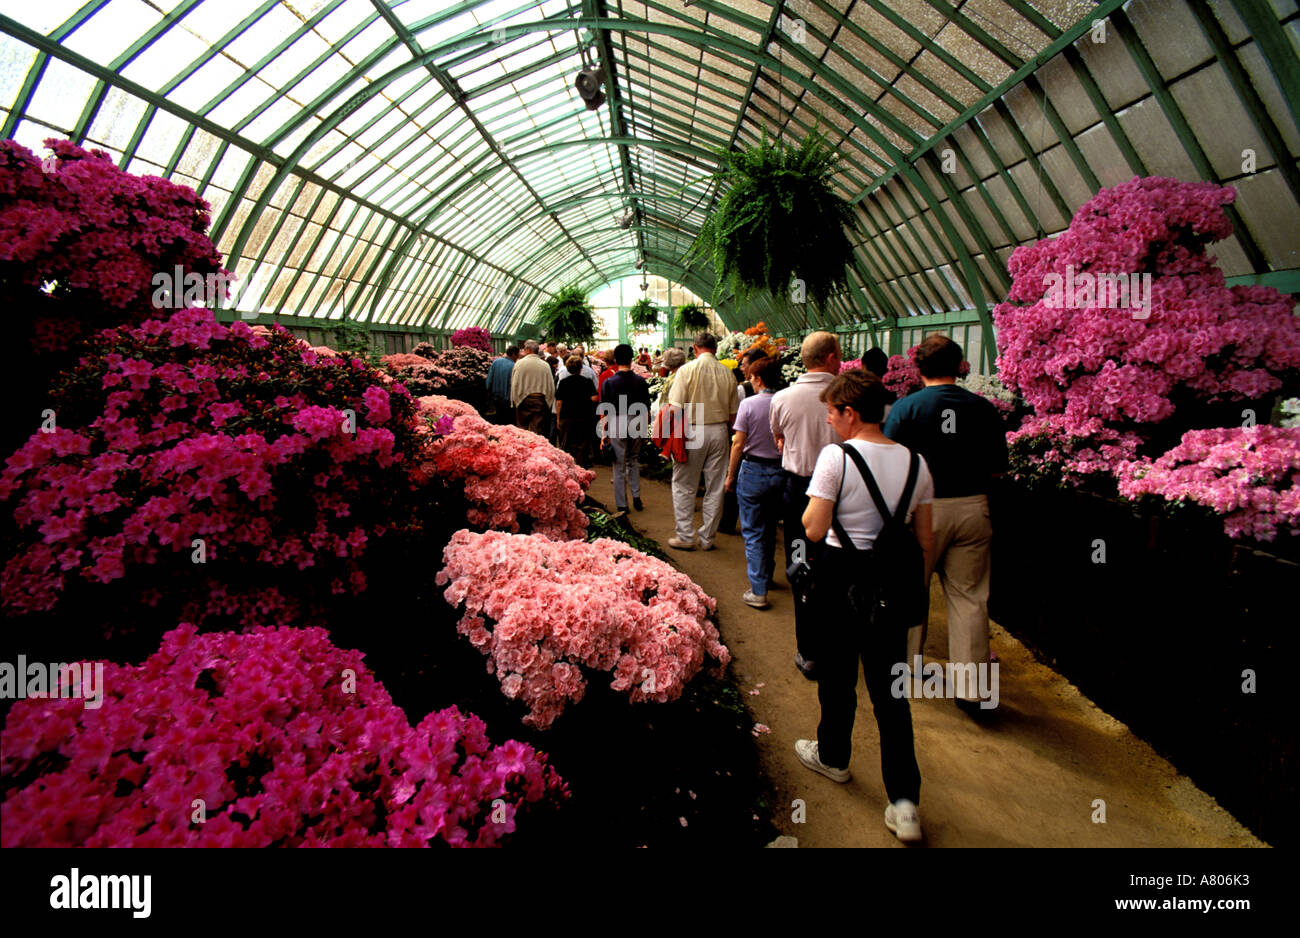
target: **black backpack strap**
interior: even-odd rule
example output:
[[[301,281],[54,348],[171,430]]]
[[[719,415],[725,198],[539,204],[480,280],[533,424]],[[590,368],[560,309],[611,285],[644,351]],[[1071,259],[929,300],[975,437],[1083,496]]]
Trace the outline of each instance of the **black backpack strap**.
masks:
[[[847,460],[846,458],[842,471],[840,484],[836,500],[832,508],[832,527],[843,549],[854,551],[858,549],[839,520],[837,511],[847,471]],[[843,444],[838,444],[844,448],[848,453],[848,448]]]
[[[919,460],[915,451],[909,451],[909,472],[900,501],[894,511],[890,512],[872,472],[859,452],[845,442],[839,445],[854,462],[865,483],[886,527],[897,517],[901,519],[905,518],[919,475]]]

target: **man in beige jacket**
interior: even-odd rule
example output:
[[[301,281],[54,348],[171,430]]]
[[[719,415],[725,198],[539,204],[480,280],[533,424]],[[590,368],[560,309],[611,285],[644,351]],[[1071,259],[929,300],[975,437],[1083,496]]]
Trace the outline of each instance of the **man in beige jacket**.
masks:
[[[695,358],[678,371],[669,390],[668,402],[682,407],[685,413],[688,462],[674,464],[672,486],[676,536],[668,541],[669,546],[681,550],[712,550],[721,517],[730,440],[730,432],[739,404],[738,388],[734,375],[716,359],[717,339],[708,332],[701,332],[694,341]],[[702,525],[697,532],[694,526],[694,504],[701,471],[706,475],[706,488],[702,509]]]

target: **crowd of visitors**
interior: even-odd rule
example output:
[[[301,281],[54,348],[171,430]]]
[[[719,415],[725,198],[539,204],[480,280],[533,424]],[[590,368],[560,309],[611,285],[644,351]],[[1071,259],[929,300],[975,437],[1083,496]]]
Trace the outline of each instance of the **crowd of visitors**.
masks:
[[[723,498],[733,497],[745,546],[746,605],[769,610],[768,591],[775,588],[776,541],[780,527],[792,596],[796,668],[817,685],[821,716],[816,739],[798,739],[795,752],[803,765],[836,782],[848,782],[859,661],[879,730],[881,769],[888,798],[884,823],[903,841],[920,840],[920,774],[916,758],[908,697],[894,692],[899,661],[913,674],[925,650],[929,579],[938,572],[948,606],[948,661],[960,667],[989,664],[990,524],[987,494],[991,478],[1007,469],[1007,452],[999,414],[987,400],[956,385],[964,351],[949,337],[937,333],[923,340],[913,356],[925,386],[897,402],[881,381],[888,362],[882,349],[863,354],[863,367],[840,374],[844,354],[834,333],[813,332],[800,347],[805,373],[783,389],[781,363],[757,347],[744,352],[734,372],[717,360],[717,338],[700,332],[689,349],[637,350],[624,343],[592,360],[583,349],[527,341],[494,361],[487,379],[496,419],[547,434],[586,468],[600,444],[612,450],[615,509],[643,510],[638,456],[651,436],[673,459],[672,494],[675,533],[667,545],[678,550],[712,550],[719,530],[732,533]],[[973,681],[955,703],[974,718],[983,714]],[[635,368],[653,368],[663,382],[657,401]],[[695,498],[703,495],[698,525]]]

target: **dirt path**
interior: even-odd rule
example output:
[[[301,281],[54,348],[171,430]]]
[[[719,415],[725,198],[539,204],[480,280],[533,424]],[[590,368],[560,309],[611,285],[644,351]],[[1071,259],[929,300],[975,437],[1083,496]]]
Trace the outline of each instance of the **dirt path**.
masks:
[[[917,753],[923,779],[921,816],[928,846],[1240,847],[1264,844],[1123,725],[1103,712],[1060,675],[1035,661],[1027,649],[995,623],[991,645],[1000,662],[1000,703],[990,724],[979,726],[946,699],[912,700]],[[864,685],[860,682],[850,783],[838,786],[801,766],[792,750],[796,739],[815,737],[819,711],[815,687],[795,670],[792,597],[784,579],[778,545],[778,586],[769,593],[770,610],[752,610],[739,599],[747,586],[742,537],[719,534],[714,552],[676,552],[665,546],[673,531],[670,487],[666,482],[643,482],[644,512],[630,512],[635,527],[657,540],[702,589],[717,599],[721,633],[734,658],[734,669],[746,693],[762,682],[759,694],[746,697],[756,720],[772,731],[759,737],[760,759],[780,798],[774,820],[783,833],[797,837],[801,847],[901,846],[882,823],[885,797],[879,771],[878,736]],[[926,661],[941,660],[946,653],[946,609],[935,578]],[[590,494],[612,506],[610,467],[599,467]],[[1105,801],[1105,823],[1093,823],[1096,799]],[[804,801],[803,823],[795,823],[795,799]]]

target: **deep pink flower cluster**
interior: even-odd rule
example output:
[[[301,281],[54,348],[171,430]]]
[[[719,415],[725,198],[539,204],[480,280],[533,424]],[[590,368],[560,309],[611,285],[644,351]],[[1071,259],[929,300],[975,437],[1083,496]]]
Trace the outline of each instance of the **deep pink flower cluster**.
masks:
[[[476,326],[472,326],[456,330],[449,339],[453,347],[466,347],[478,349],[489,354],[493,354],[493,348],[491,338],[491,333],[487,330]]]
[[[505,696],[523,701],[530,709],[523,722],[541,728],[549,727],[568,702],[582,699],[586,684],[580,667],[612,672],[611,688],[629,694],[631,701],[673,701],[710,658],[723,668],[731,658],[709,618],[717,604],[683,573],[616,540],[553,541],[541,536],[457,531],[443,552],[445,565],[436,578],[448,602],[465,610],[457,629],[488,657],[488,671],[499,678]]]
[[[415,729],[363,663],[361,652],[336,648],[321,628],[259,628],[245,634],[200,633],[185,623],[164,636],[160,649],[139,666],[105,665],[103,706],[88,710],[80,698],[18,700],[5,724],[0,769],[8,790],[16,779],[31,779],[6,795],[0,813],[5,846],[167,847],[366,846],[493,846],[516,829],[519,813],[568,796],[563,782],[532,747],[514,740],[493,747],[480,720],[451,708],[426,716]]]
[[[584,537],[588,518],[578,507],[595,474],[578,466],[570,455],[551,445],[544,437],[511,425],[492,425],[476,415],[455,416],[453,432],[432,440],[424,450],[414,475],[417,481],[426,481],[436,476],[445,482],[462,481],[469,508],[467,521],[473,526],[520,532],[526,523],[527,530],[559,539]]]
[[[381,387],[376,373],[358,361],[317,357],[281,328],[259,336],[241,321],[224,327],[207,310],[193,309],[98,334],[76,370],[64,375],[52,393],[57,423],[52,432],[37,431],[8,461],[0,477],[0,500],[11,502],[18,536],[5,563],[0,602],[10,611],[50,610],[59,600],[69,577],[106,584],[138,572],[149,585],[176,595],[211,586],[211,576],[229,582],[245,579],[252,568],[315,568],[316,577],[335,592],[364,589],[365,577],[357,562],[370,538],[405,520],[412,484],[407,472],[421,444],[410,396]],[[178,562],[177,554],[190,554],[199,539],[206,557],[202,564]],[[164,581],[168,569],[182,579]]]
[[[1199,401],[1254,399],[1280,388],[1284,374],[1300,369],[1300,321],[1292,314],[1293,300],[1268,287],[1228,287],[1205,246],[1232,233],[1223,205],[1233,200],[1234,190],[1209,183],[1185,183],[1163,178],[1139,178],[1101,191],[1078,210],[1069,228],[1058,237],[1017,248],[1007,266],[1015,279],[1008,299],[993,311],[999,349],[998,374],[1005,386],[1019,393],[1039,417],[1060,416],[1059,427],[1070,437],[1086,437],[1102,426],[1117,432],[1138,431],[1172,417],[1179,405]],[[1086,289],[1082,278],[1120,274],[1149,294],[1142,306],[1122,305]],[[1149,291],[1142,286],[1141,275],[1150,275]],[[1057,288],[1073,280],[1078,287]]]
[[[75,322],[88,328],[110,327],[160,314],[153,308],[153,277],[160,273],[172,275],[176,267],[203,275],[223,273],[221,256],[207,236],[209,206],[193,190],[155,176],[138,177],[122,171],[104,151],[87,151],[61,139],[45,140],[55,159],[44,168],[35,154],[12,140],[0,141],[0,303],[11,310],[41,310],[66,324]],[[47,340],[66,342],[77,329],[48,331]]]
[[[1136,432],[1120,431],[1104,426],[1100,420],[1094,419],[1077,428],[1067,429],[1065,418],[1058,414],[1027,417],[1018,429],[1007,434],[1010,462],[1014,477],[1036,483],[1058,484],[1063,482],[1076,487],[1086,482],[1093,482],[1109,490],[1114,467],[1122,461],[1135,459],[1143,440]]]
[[[1231,537],[1273,541],[1279,531],[1300,536],[1300,428],[1253,426],[1188,431],[1178,445],[1155,460],[1124,461],[1116,469],[1120,494],[1133,499],[1153,494],[1172,502],[1195,502],[1223,516],[1225,532]]]
[[[842,374],[851,370],[860,370],[862,367],[862,361],[860,357],[853,360],[843,361],[839,373]]]

